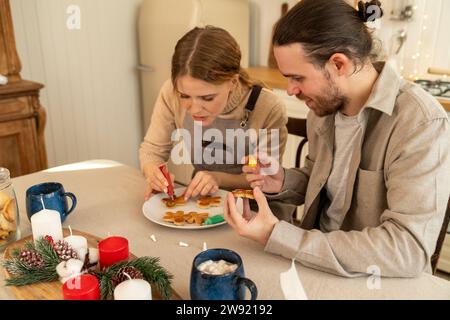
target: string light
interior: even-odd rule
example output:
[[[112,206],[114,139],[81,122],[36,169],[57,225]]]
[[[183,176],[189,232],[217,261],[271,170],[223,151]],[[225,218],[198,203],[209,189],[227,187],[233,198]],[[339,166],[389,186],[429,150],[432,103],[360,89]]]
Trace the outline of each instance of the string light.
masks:
[[[423,33],[428,30],[427,22],[429,18],[429,14],[426,14],[426,8],[424,5],[423,10],[423,18],[418,27],[420,31],[419,38],[417,43],[418,47],[417,46],[417,51],[414,55],[410,56],[413,61],[414,66],[413,67],[414,73],[409,75],[409,79],[419,80],[418,74],[419,76],[419,68],[421,69],[422,65],[426,65],[431,57],[431,55],[428,51],[427,53],[421,52],[422,49],[426,43],[426,34]],[[412,10],[416,11],[419,9],[419,5],[414,5]],[[403,64],[400,68],[401,72],[405,71],[405,66]],[[426,58],[426,62],[422,60]],[[421,9],[422,12],[422,6]]]
[[[419,71],[418,69],[422,67],[424,64],[422,60],[421,58],[420,60],[421,54],[421,49],[423,44],[424,44],[423,40],[425,35],[424,34],[425,31],[429,29],[426,23],[428,16],[429,15],[425,13],[426,7],[424,5],[423,10],[423,18],[419,27],[420,32],[418,41],[418,45],[416,54],[413,56],[414,66],[414,80],[418,80],[419,78]],[[414,5],[413,9],[416,11],[419,7],[418,5]]]

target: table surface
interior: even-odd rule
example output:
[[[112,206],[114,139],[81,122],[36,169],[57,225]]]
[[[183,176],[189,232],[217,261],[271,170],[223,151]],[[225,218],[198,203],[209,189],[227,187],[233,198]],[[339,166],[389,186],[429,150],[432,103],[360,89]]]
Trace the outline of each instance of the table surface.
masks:
[[[243,260],[246,276],[254,281],[258,288],[259,294],[258,299],[284,299],[280,284],[279,275],[290,268],[291,261],[276,255],[265,253],[262,246],[250,240],[239,237],[228,225],[202,230],[186,230],[174,229],[154,224],[143,216],[142,209],[145,180],[137,169],[107,160],[95,160],[59,167],[13,179],[13,184],[18,198],[22,236],[31,235],[31,227],[25,210],[25,190],[34,184],[53,181],[62,183],[66,191],[75,193],[78,200],[78,205],[74,212],[66,219],[63,226],[73,228],[103,238],[109,234],[123,236],[129,239],[130,251],[139,256],[151,256],[160,257],[161,264],[174,275],[172,287],[185,299],[189,299],[189,282],[192,260],[202,250],[203,242],[207,242],[208,248],[226,248],[234,250],[240,254]],[[379,289],[370,289],[368,277],[349,279],[311,269],[296,263],[298,273],[309,299],[450,299],[450,282],[425,273],[420,278],[410,279],[381,278]],[[5,285],[1,277],[0,299],[15,299],[10,290]],[[189,243],[189,247],[179,247],[179,241]],[[149,237],[154,233],[158,242],[153,242]]]

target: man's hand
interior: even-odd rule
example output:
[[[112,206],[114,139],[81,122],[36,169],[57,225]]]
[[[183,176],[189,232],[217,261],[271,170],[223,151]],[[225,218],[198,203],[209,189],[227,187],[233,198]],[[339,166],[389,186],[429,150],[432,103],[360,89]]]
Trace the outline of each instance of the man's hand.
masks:
[[[258,154],[257,165],[253,166],[245,165],[243,169],[246,179],[250,184],[252,188],[259,187],[263,192],[270,193],[277,193],[281,192],[284,180],[284,171],[276,159],[263,154]],[[248,163],[248,156],[243,159],[244,163]]]
[[[163,192],[167,193],[167,188],[169,184],[160,169],[158,165],[149,163],[150,164],[145,165],[144,170],[144,174],[148,183],[145,191],[144,196],[146,202],[154,193]],[[176,178],[173,174],[170,174],[172,182]]]
[[[199,195],[204,196],[208,195],[213,194],[219,190],[219,179],[217,175],[213,172],[203,171],[198,171],[187,188],[184,194],[185,201],[191,197],[195,197]]]
[[[244,199],[244,211],[242,216],[237,210],[236,206],[235,199],[232,193],[228,193],[224,208],[224,218],[228,223],[239,235],[256,241],[266,246],[266,244],[275,226],[279,221],[273,214],[270,209],[267,201],[264,195],[260,189],[257,186],[254,190],[254,196],[259,208],[257,215],[251,213],[248,203],[248,199]]]

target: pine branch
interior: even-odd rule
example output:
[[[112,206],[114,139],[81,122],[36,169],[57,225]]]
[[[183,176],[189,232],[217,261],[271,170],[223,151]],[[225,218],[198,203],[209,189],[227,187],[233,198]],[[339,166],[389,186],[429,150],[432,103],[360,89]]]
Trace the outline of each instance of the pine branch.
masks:
[[[44,238],[40,238],[36,243],[36,250],[42,257],[46,265],[52,266],[56,267],[61,261],[61,260],[57,253],[54,249],[52,244]]]
[[[33,250],[40,254],[44,261],[44,265],[40,267],[31,266],[26,264],[20,260],[20,255],[21,249],[14,250],[12,253],[13,258],[4,261],[3,265],[6,270],[15,276],[6,280],[6,286],[23,286],[36,283],[54,281],[58,279],[58,275],[56,271],[56,267],[61,261],[51,243],[41,237],[35,244],[32,242],[26,242],[22,250]]]
[[[107,299],[108,296],[112,296],[114,288],[111,279],[118,270],[124,267],[134,267],[140,271],[143,275],[145,280],[153,284],[161,294],[162,297],[167,300],[171,298],[172,294],[170,286],[173,275],[160,266],[159,262],[159,258],[149,257],[142,257],[133,260],[120,262],[106,269],[101,277],[101,287],[102,299]]]
[[[143,273],[145,279],[151,283],[153,283],[161,294],[164,299],[170,299],[172,292],[170,286],[173,275],[167,272],[164,268],[160,266],[159,262],[159,258],[143,257],[132,261],[132,265],[138,269]]]
[[[24,249],[27,250],[35,250],[35,247],[33,242],[29,242],[27,241],[24,246]]]
[[[11,253],[11,255],[14,259],[15,258],[19,257],[21,249],[20,251],[20,248],[14,248]]]
[[[103,300],[107,300],[108,298],[109,297],[113,295],[113,287],[111,279],[112,275],[106,274],[105,274],[100,277],[100,285],[101,295]]]
[[[13,274],[18,275],[35,271],[36,267],[29,266],[21,261],[20,260],[19,258],[15,258],[11,260],[6,260],[3,264],[4,268],[9,272]]]
[[[6,280],[6,286],[23,286],[43,282],[50,282],[58,280],[58,276],[55,270],[48,269],[44,268],[44,269],[35,270],[31,272],[25,274],[21,274],[15,277]]]
[[[59,279],[55,269],[50,266],[45,266],[40,268],[29,266],[24,263],[18,259],[13,259],[4,261],[3,266],[7,271],[16,276],[6,280],[6,286],[22,286],[36,283],[41,282],[53,281]]]

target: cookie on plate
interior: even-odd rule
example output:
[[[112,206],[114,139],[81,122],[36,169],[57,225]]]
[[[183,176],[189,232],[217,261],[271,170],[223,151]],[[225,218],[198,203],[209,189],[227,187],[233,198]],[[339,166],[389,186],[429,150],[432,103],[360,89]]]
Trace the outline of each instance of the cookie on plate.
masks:
[[[169,198],[164,198],[161,200],[165,205],[168,208],[173,208],[177,206],[182,206],[186,204],[186,202],[183,195],[178,197],[175,197],[174,200],[173,200]]]
[[[202,209],[207,209],[211,207],[217,207],[221,205],[221,197],[219,196],[214,197],[212,196],[201,196],[197,201],[197,206]]]

